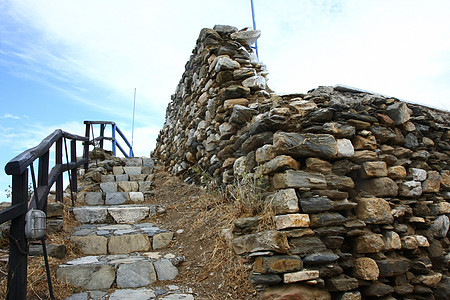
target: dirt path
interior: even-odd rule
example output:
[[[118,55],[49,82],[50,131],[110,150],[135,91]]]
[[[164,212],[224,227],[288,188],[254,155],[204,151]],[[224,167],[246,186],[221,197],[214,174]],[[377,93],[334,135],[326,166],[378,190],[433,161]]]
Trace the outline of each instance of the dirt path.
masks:
[[[166,206],[166,213],[157,216],[154,222],[177,233],[174,242],[169,249],[176,254],[185,256],[186,260],[179,268],[180,273],[174,283],[193,288],[194,292],[198,294],[198,299],[256,299],[254,287],[247,282],[248,273],[242,261],[236,257],[221,234],[222,229],[230,228],[231,223],[234,218],[235,207],[220,195],[214,196],[212,192],[208,193],[203,189],[196,186],[187,184],[180,179],[170,175],[160,168],[156,169],[154,183],[154,203]]]

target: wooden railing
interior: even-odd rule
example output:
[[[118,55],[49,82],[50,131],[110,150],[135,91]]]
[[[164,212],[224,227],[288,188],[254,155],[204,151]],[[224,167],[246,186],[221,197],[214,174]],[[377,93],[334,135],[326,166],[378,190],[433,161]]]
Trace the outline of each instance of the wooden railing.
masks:
[[[63,198],[63,172],[68,171],[73,205],[73,195],[77,189],[77,167],[88,163],[88,157],[84,156],[81,160],[77,161],[76,148],[76,142],[80,141],[89,147],[89,138],[68,133],[58,129],[48,136],[37,146],[25,151],[14,158],[5,166],[5,173],[12,176],[12,205],[8,208],[0,211],[0,224],[11,220],[10,233],[9,232],[10,242],[7,299],[26,299],[27,261],[27,238],[25,234],[25,215],[32,208],[46,212],[48,195],[52,186],[56,183],[56,200],[62,202]],[[55,144],[55,165],[49,173],[50,150]],[[29,201],[28,188],[28,178],[31,173],[33,195]],[[53,300],[48,262],[45,255],[50,294]],[[38,159],[37,181],[35,174],[34,163]],[[70,161],[66,139],[70,139]],[[45,238],[41,238],[43,250],[46,254],[45,243]],[[63,163],[63,144],[65,149],[65,154],[66,163]]]
[[[134,155],[133,148],[122,132],[114,122],[106,121],[84,121],[85,127],[86,125],[85,135],[88,139],[90,138],[94,143],[94,148],[95,150],[95,145],[98,141],[99,148],[103,148],[104,144],[104,140],[110,140],[112,143],[112,150],[114,157],[116,154],[116,148],[118,148],[125,157],[133,157]],[[128,148],[128,152],[126,152],[119,142],[116,136],[116,132],[120,136],[125,144]],[[111,137],[105,137],[105,131],[106,125],[111,125]],[[100,130],[98,138],[94,136],[94,125],[100,125]],[[89,145],[85,145],[84,155],[86,156],[89,150],[88,149]]]
[[[5,173],[12,176],[12,206],[0,211],[0,224],[11,220],[10,232],[9,234],[10,242],[7,299],[26,299],[28,251],[28,242],[25,232],[25,216],[30,209],[34,208],[46,213],[48,196],[52,187],[56,182],[56,201],[63,202],[63,173],[67,171],[68,173],[72,204],[74,206],[74,195],[77,191],[77,168],[83,165],[86,170],[89,165],[89,146],[94,145],[94,154],[98,143],[100,148],[103,148],[104,140],[112,140],[112,154],[116,155],[116,145],[125,157],[134,156],[132,146],[114,122],[100,121],[85,121],[86,129],[86,136],[80,136],[68,133],[58,129],[48,136],[37,146],[27,150],[12,159],[5,167]],[[50,298],[54,300],[44,237],[41,238],[46,268]],[[82,142],[84,149],[82,158],[78,161],[76,152],[77,141]],[[50,159],[50,150],[55,145],[55,164],[49,173]],[[116,131],[129,148],[128,155],[116,139]],[[31,173],[33,196],[29,199],[28,179]],[[104,136],[106,125],[112,125],[112,137]],[[100,124],[100,133],[98,137],[94,137],[94,124]],[[33,163],[38,160],[37,181]],[[70,158],[66,139],[70,139]],[[63,163],[63,145],[65,150],[65,157],[66,163]]]

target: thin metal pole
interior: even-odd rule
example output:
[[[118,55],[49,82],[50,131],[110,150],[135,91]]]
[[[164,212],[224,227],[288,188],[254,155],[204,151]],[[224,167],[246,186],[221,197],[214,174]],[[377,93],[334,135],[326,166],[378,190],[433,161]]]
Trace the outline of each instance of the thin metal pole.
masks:
[[[134,140],[134,131],[135,115],[135,111],[136,95],[136,87],[134,90],[134,97],[133,112],[132,129],[132,139],[130,153],[130,157],[133,156],[134,156],[133,153],[133,149],[132,151]]]
[[[254,7],[253,0],[251,0],[251,7],[252,15],[253,29],[256,30],[256,26],[255,17]],[[257,41],[255,41],[255,48],[257,57],[259,60],[258,46]]]

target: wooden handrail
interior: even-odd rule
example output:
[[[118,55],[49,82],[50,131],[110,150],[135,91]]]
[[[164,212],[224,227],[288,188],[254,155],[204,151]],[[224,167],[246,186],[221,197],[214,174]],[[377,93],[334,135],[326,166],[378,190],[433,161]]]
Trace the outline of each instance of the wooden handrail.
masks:
[[[103,147],[103,140],[111,140],[113,144],[113,150],[114,156],[116,146],[128,157],[114,137],[116,132],[122,137],[125,143],[130,149],[130,156],[134,156],[132,146],[114,122],[104,121],[85,121],[86,129],[86,136],[81,136],[65,132],[59,128],[42,140],[40,144],[21,153],[6,164],[5,169],[6,174],[12,175],[12,203],[11,207],[0,211],[0,224],[11,220],[8,283],[8,292],[7,299],[17,299],[21,300],[26,298],[27,274],[27,239],[25,235],[25,215],[29,209],[36,208],[46,212],[48,195],[52,186],[56,183],[56,201],[63,202],[63,172],[69,171],[70,188],[72,197],[72,205],[74,201],[73,193],[77,192],[77,168],[83,164],[87,170],[89,163],[89,144],[94,144],[95,153],[95,142],[100,140],[100,147]],[[28,169],[30,169],[34,192],[32,200],[28,201]],[[76,154],[76,141],[81,141],[84,145],[83,158],[78,160]],[[100,124],[100,137],[93,137],[90,141],[90,130],[94,124]],[[55,145],[55,165],[49,172],[50,148]],[[110,138],[104,136],[105,125],[112,125],[112,137]],[[38,178],[35,179],[34,162],[39,159]],[[70,163],[66,139],[71,139]],[[51,298],[53,297],[50,277],[47,273],[49,280],[49,290]],[[65,147],[66,163],[63,163],[63,143]],[[45,239],[42,237],[43,248],[45,249]],[[46,264],[48,273],[49,269]]]
[[[74,140],[84,141],[88,141],[88,138],[68,133],[58,129],[51,134],[42,140],[42,142],[37,146],[27,150],[23,152],[8,162],[5,168],[6,174],[11,175],[19,175],[23,173],[35,160],[45,154],[58,139],[65,137]]]
[[[0,211],[0,224],[5,222],[11,220],[8,280],[8,290],[7,299],[26,299],[27,273],[27,245],[25,233],[25,215],[32,207],[46,212],[48,195],[52,186],[56,181],[56,200],[62,202],[63,198],[63,172],[69,171],[72,176],[69,176],[72,196],[77,188],[76,169],[83,164],[88,162],[88,158],[84,156],[81,160],[77,161],[76,150],[76,141],[82,141],[85,145],[89,143],[89,137],[72,134],[58,129],[42,140],[40,144],[21,153],[6,164],[5,169],[6,174],[12,175],[12,203],[11,207]],[[34,191],[32,200],[28,202],[28,168],[30,168]],[[55,145],[56,154],[55,161],[55,165],[49,173],[49,160],[50,148]],[[35,179],[34,162],[39,159],[38,179]],[[66,139],[71,139],[71,143],[70,162],[67,148]],[[67,163],[63,165],[63,140],[66,147],[66,157]],[[49,290],[52,300],[53,298],[52,289],[50,279],[49,281]],[[45,239],[42,238],[43,247],[45,247]]]

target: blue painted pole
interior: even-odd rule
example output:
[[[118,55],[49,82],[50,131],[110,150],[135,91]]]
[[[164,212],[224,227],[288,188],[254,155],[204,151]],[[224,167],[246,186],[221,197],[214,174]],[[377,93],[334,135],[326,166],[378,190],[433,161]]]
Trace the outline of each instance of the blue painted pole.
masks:
[[[251,0],[251,5],[252,17],[253,29],[256,30],[256,25],[255,18],[254,7],[253,0]],[[255,41],[255,47],[254,47],[256,51],[257,58],[259,59],[259,57],[257,41]]]
[[[116,139],[115,135],[116,131],[116,124],[112,124],[112,147],[113,155],[116,156]]]

